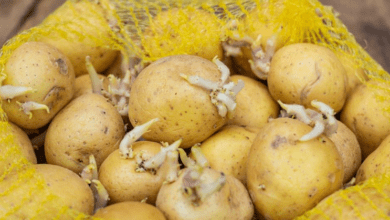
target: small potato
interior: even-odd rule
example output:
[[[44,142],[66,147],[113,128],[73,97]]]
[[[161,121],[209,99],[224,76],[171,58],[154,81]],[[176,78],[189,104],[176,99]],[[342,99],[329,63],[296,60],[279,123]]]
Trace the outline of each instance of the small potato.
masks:
[[[109,220],[164,220],[166,219],[162,212],[154,206],[146,203],[131,201],[122,202],[110,205],[104,208],[98,210],[93,216],[94,217]]]
[[[306,211],[312,208],[320,201],[342,187],[344,172],[342,159],[334,144],[330,139],[323,135],[316,138],[305,141],[298,141],[302,136],[310,132],[312,128],[299,120],[288,118],[279,118],[271,121],[258,132],[250,151],[247,162],[247,187],[258,212],[267,219],[292,219],[302,214]]]
[[[129,118],[131,123],[134,127],[155,118],[161,119],[152,125],[149,132],[143,135],[144,139],[158,142],[162,141],[171,143],[179,139],[183,139],[181,147],[188,148],[206,139],[226,123],[226,118],[219,115],[217,108],[210,100],[210,91],[189,83],[179,74],[196,75],[208,80],[218,82],[221,76],[221,73],[216,64],[206,59],[197,56],[189,55],[178,55],[163,58],[153,63],[144,69],[142,71],[135,80],[130,91],[129,108]]]
[[[233,118],[228,120],[227,124],[231,124],[243,126],[256,127],[261,127],[268,122],[268,119],[278,117],[279,111],[279,106],[277,102],[273,99],[268,90],[266,86],[260,82],[248,77],[239,75],[234,75],[230,77],[230,80],[236,83],[241,79],[245,84],[244,88],[237,94],[236,99],[237,106],[233,114]]]
[[[59,166],[47,164],[36,164],[29,167],[25,167],[26,169],[10,173],[0,183],[0,193],[2,196],[0,202],[0,213],[8,219],[54,219],[58,217],[65,209],[70,213],[76,214],[78,211],[87,215],[91,215],[94,208],[94,199],[92,191],[86,182],[73,172],[65,168]],[[71,216],[63,215],[61,219],[72,219]]]
[[[336,132],[328,136],[334,143],[340,154],[342,158],[344,170],[344,178],[343,182],[344,184],[350,181],[354,177],[362,162],[361,148],[354,133],[345,125],[341,122],[337,120],[337,128]]]
[[[378,89],[374,86],[381,86],[385,88],[389,88],[388,84],[381,85],[377,85],[371,81],[366,84],[359,85],[348,98],[340,115],[340,121],[344,123],[356,136],[362,151],[362,158],[363,160],[378,147],[383,140],[390,134],[390,121],[388,117],[383,111],[389,106],[389,101],[381,101],[379,96],[389,96],[388,92],[383,89]]]
[[[107,69],[114,61],[119,52],[104,46],[110,45],[110,33],[111,31],[108,25],[105,25],[105,17],[106,13],[104,9],[96,3],[89,1],[77,1],[70,4],[64,4],[60,10],[56,10],[50,17],[43,22],[44,25],[66,25],[66,29],[80,32],[77,35],[69,31],[64,39],[64,36],[56,33],[41,37],[38,41],[47,43],[57,48],[65,54],[70,60],[74,67],[75,75],[79,76],[84,74],[88,74],[85,64],[85,60],[86,56],[90,56],[93,65],[98,73],[100,73]],[[65,24],[58,24],[59,20]],[[77,20],[73,18],[81,18]]]
[[[364,161],[359,168],[356,175],[356,182],[358,183],[366,180],[373,176],[379,176],[390,172],[390,135],[386,137],[376,149],[376,150],[371,153]]]
[[[44,147],[46,159],[48,163],[63,166],[77,173],[81,172],[83,168],[89,164],[89,155],[94,154],[98,168],[104,160],[110,153],[119,148],[119,144],[125,134],[125,130],[122,118],[114,106],[106,100],[103,96],[92,93],[81,96],[73,100],[53,119],[48,128],[45,139]]]
[[[154,174],[150,172],[136,172],[137,165],[136,158],[128,159],[121,158],[119,150],[114,150],[104,161],[99,170],[99,179],[108,192],[110,198],[109,202],[110,204],[127,201],[140,201],[147,198],[146,203],[154,204],[159,190],[164,181],[164,179],[161,172]],[[139,141],[132,144],[133,151],[135,155],[142,151],[142,157],[146,158],[150,158],[157,154],[161,150],[162,145],[156,142],[144,141]]]
[[[22,128],[31,129],[35,129],[40,128],[47,124],[71,99],[74,93],[74,89],[75,77],[73,67],[68,58],[61,52],[57,49],[47,44],[40,42],[27,42],[18,47],[12,54],[8,60],[5,67],[5,71],[7,78],[3,81],[2,88],[7,85],[12,86],[30,87],[33,91],[15,97],[3,102],[2,107],[7,114],[9,120]],[[36,108],[30,104],[32,102],[45,105],[47,107],[40,107]]]
[[[330,106],[335,112],[339,112],[342,108],[346,99],[346,91],[347,79],[346,72],[342,64],[333,52],[329,49],[325,47],[308,43],[296,43],[284,47],[278,50],[273,57],[270,68],[267,80],[269,90],[273,98],[287,104],[300,104],[307,108],[312,108],[311,101],[316,100],[324,103]]]
[[[201,151],[207,159],[212,169],[223,172],[228,175],[231,175],[238,179],[246,186],[246,164],[248,156],[249,151],[252,145],[254,139],[259,129],[255,128],[246,128],[234,125],[230,125],[224,127],[219,131],[204,141],[200,146]]]
[[[93,93],[92,83],[89,75],[87,74],[86,74],[76,77],[75,82],[75,93],[73,97],[73,99],[74,99],[84,94],[89,93]],[[103,81],[103,87],[106,91],[108,89],[109,81],[107,77],[103,75],[99,74],[98,73],[98,77]]]

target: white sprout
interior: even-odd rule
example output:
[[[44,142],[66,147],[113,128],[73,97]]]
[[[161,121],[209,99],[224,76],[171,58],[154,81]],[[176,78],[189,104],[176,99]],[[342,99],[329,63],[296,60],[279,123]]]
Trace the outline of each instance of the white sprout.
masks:
[[[195,159],[196,163],[200,165],[200,166],[205,168],[210,166],[210,164],[206,157],[202,152],[200,147],[199,144],[197,144],[191,147],[191,152],[193,156]]]
[[[179,75],[190,83],[190,84],[199,86],[208,90],[211,90],[210,97],[211,97],[211,101],[217,108],[218,112],[220,116],[225,117],[232,118],[233,114],[236,107],[235,98],[239,91],[244,87],[244,83],[242,80],[238,80],[237,85],[233,82],[227,83],[226,82],[230,75],[230,71],[224,63],[220,61],[216,58],[214,58],[213,61],[217,66],[221,73],[221,76],[219,82],[215,82],[208,80],[204,79],[199,76],[188,76],[184,74]]]
[[[156,169],[162,165],[165,160],[167,153],[172,151],[176,151],[179,147],[182,141],[182,139],[180,139],[168,146],[165,146],[168,144],[165,144],[157,154],[151,158],[145,161],[142,166],[147,169]]]
[[[85,180],[87,183],[91,183],[93,179],[98,179],[97,165],[96,162],[95,158],[93,154],[92,153],[89,157],[89,164],[83,168],[82,172],[80,174],[81,178]]]
[[[315,124],[312,130],[311,131],[300,138],[299,141],[307,141],[315,138],[319,136],[323,133],[325,129],[325,125],[324,121],[318,121],[320,120],[316,121],[315,120]]]
[[[109,199],[109,195],[107,190],[106,189],[100,181],[96,179],[93,179],[91,185],[94,192],[95,190],[95,203],[94,212],[95,212],[100,209],[105,207],[107,204]]]
[[[129,132],[125,135],[121,142],[119,146],[120,154],[122,158],[133,158],[134,156],[131,146],[137,140],[148,130],[151,125],[159,120],[160,119],[156,118],[149,121],[144,124],[136,126]]]
[[[169,151],[166,156],[166,162],[169,164],[169,168],[165,178],[165,182],[163,183],[171,183],[177,180],[178,178],[178,173],[180,169],[180,165],[178,161],[179,154],[177,150],[173,151]]]
[[[308,115],[304,106],[296,104],[285,104],[278,100],[279,105],[287,112],[288,116],[294,116],[299,120],[305,123],[306,124],[310,124],[312,120]]]
[[[103,88],[103,84],[101,79],[99,78],[97,73],[90,60],[90,58],[88,55],[86,58],[86,67],[89,74],[91,80],[93,93],[97,94],[102,95]]]
[[[20,110],[22,110],[25,114],[29,116],[29,119],[31,119],[33,115],[31,111],[36,110],[46,110],[48,114],[49,112],[50,114],[50,110],[48,106],[44,104],[40,104],[32,101],[28,101],[28,102],[21,103],[17,101],[15,102],[20,106]]]
[[[4,86],[0,86],[0,95],[1,99],[6,100],[6,99],[9,100],[14,98],[15,97],[23,95],[34,92],[36,92],[36,90],[30,87],[15,86],[7,85],[2,85]]]

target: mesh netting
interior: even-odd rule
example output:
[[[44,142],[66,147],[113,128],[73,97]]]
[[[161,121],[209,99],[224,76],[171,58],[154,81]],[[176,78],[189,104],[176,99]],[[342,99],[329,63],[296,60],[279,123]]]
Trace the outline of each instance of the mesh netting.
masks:
[[[223,52],[220,43],[226,39],[249,36],[256,31],[258,27],[265,24],[278,34],[280,46],[301,42],[308,42],[325,46],[341,55],[356,60],[356,67],[362,68],[371,79],[384,84],[371,84],[374,88],[383,91],[379,99],[388,100],[390,96],[387,89],[389,76],[387,72],[374,60],[367,53],[356,41],[336,15],[332,8],[324,6],[316,0],[257,0],[183,0],[179,1],[135,0],[104,0],[98,1],[78,0],[69,0],[52,14],[40,25],[23,32],[9,40],[2,48],[0,59],[0,71],[3,80],[6,76],[5,64],[13,51],[23,43],[31,41],[38,41],[43,38],[62,39],[120,51],[126,60],[137,56],[145,65],[165,56],[180,54],[195,54],[211,59],[215,56],[223,57]],[[18,219],[26,215],[31,219],[83,219],[91,217],[58,204],[56,197],[49,192],[42,177],[36,173],[33,167],[22,155],[11,134],[5,113],[0,108],[0,181],[9,183],[0,187],[0,219]],[[374,215],[380,218],[388,217],[390,204],[389,178],[386,174],[384,177],[375,177],[359,185],[351,187],[333,194],[299,219],[368,219]],[[369,218],[364,213],[371,213]]]

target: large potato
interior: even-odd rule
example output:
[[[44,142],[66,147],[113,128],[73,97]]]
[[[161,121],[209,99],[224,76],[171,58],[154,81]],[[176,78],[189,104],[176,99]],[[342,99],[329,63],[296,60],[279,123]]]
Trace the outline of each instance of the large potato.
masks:
[[[5,72],[7,76],[2,85],[6,85],[28,87],[32,88],[34,91],[21,96],[18,96],[3,102],[2,107],[7,114],[10,121],[23,128],[30,129],[35,129],[40,128],[47,124],[71,99],[74,93],[74,89],[75,77],[73,67],[68,58],[61,52],[57,49],[47,44],[39,42],[27,42],[18,47],[12,54],[5,66]],[[27,114],[31,107],[20,105],[30,101],[46,105],[48,109],[31,110],[31,114]]]
[[[297,43],[283,47],[276,52],[272,59],[270,69],[267,80],[269,90],[273,98],[287,104],[300,104],[307,108],[312,108],[311,101],[316,100],[324,103],[330,106],[335,112],[339,112],[342,108],[346,99],[346,92],[347,79],[346,72],[342,64],[333,52],[329,49],[325,47],[308,43]]]
[[[206,139],[226,123],[226,119],[219,115],[216,106],[211,103],[209,91],[198,86],[192,85],[179,75],[181,74],[192,75],[196,75],[208,80],[217,81],[221,78],[221,73],[213,62],[197,56],[189,55],[179,55],[166,57],[154,62],[143,70],[134,81],[130,94],[129,105],[129,118],[131,123],[134,127],[155,118],[161,119],[152,125],[149,132],[143,135],[143,138],[154,141],[163,141],[171,143],[179,139],[183,139],[181,147],[187,148]]]
[[[344,123],[347,127],[353,131],[356,136],[361,148],[363,160],[378,147],[383,140],[390,134],[390,121],[387,115],[384,113],[389,104],[389,101],[382,101],[380,96],[389,96],[388,92],[382,89],[375,89],[375,83],[370,83],[368,84],[363,84],[356,87],[356,88],[347,100],[343,109],[340,115],[340,121]],[[380,85],[385,88],[389,88],[388,84]]]
[[[98,167],[110,153],[119,148],[119,144],[125,133],[125,129],[123,121],[120,115],[114,106],[110,103],[101,95],[90,93],[81,96],[71,101],[53,120],[50,124],[46,134],[44,146],[46,159],[48,163],[63,166],[77,173],[81,172],[83,168],[89,164],[89,157],[92,153],[96,160]]]
[[[271,121],[260,130],[253,142],[247,161],[247,187],[254,203],[257,211],[267,219],[291,219],[302,214],[313,207],[324,198],[342,187],[344,171],[342,159],[334,144],[330,139],[323,135],[307,141],[298,141],[302,136],[310,132],[312,128],[302,122],[295,119],[287,118],[279,118]]]

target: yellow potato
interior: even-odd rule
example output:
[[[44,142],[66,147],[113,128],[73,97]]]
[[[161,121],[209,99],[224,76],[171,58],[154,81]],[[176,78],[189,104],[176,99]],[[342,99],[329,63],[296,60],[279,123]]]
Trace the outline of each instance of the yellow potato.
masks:
[[[181,147],[188,148],[206,139],[226,123],[226,119],[219,115],[216,106],[211,103],[209,91],[198,86],[192,85],[179,75],[181,74],[192,75],[196,75],[212,81],[217,81],[221,78],[221,73],[213,62],[197,56],[189,55],[178,55],[163,58],[151,64],[142,71],[135,80],[130,93],[129,106],[129,118],[131,123],[134,127],[155,118],[161,119],[152,125],[149,132],[143,135],[143,138],[153,141],[162,141],[171,143],[182,138],[183,139]]]
[[[384,109],[388,107],[389,103],[388,101],[381,101],[377,95],[389,96],[388,92],[381,89],[371,88],[376,84],[368,82],[368,85],[363,84],[357,87],[349,97],[346,102],[344,107],[340,115],[340,121],[344,123],[347,127],[353,131],[356,136],[361,148],[363,160],[378,147],[390,132],[390,122],[388,116],[384,114]],[[388,89],[388,85],[384,84],[383,87]]]
[[[247,187],[258,212],[267,219],[292,219],[302,214],[313,207],[324,198],[342,187],[344,173],[342,159],[334,144],[330,139],[323,135],[307,141],[298,141],[302,136],[310,132],[312,128],[304,123],[295,119],[287,118],[279,118],[271,121],[260,130],[253,142],[247,161]]]
[[[209,162],[211,168],[215,170],[223,172],[228,175],[231,175],[238,179],[246,186],[246,164],[248,156],[249,151],[252,145],[253,141],[256,136],[258,129],[254,129],[246,128],[234,125],[224,127],[219,131],[204,141],[200,146],[202,152]]]
[[[89,164],[89,155],[94,154],[98,168],[104,160],[110,153],[119,148],[119,144],[125,134],[125,130],[122,118],[114,106],[106,100],[103,96],[94,93],[90,93],[81,96],[71,101],[53,120],[50,124],[46,134],[44,146],[46,159],[48,163],[63,166],[77,173],[81,172],[83,168]]]
[[[39,42],[27,42],[16,49],[6,63],[5,70],[7,77],[3,82],[2,86],[6,85],[28,87],[34,91],[15,97],[3,102],[2,106],[3,110],[7,113],[9,120],[23,128],[30,129],[35,129],[40,128],[47,124],[71,99],[74,93],[74,89],[75,77],[72,65],[67,57],[57,49],[47,44]],[[42,109],[34,110],[29,106],[19,106],[32,101],[46,105],[49,109]],[[31,109],[31,114],[27,111]]]
[[[272,60],[267,80],[269,90],[273,98],[287,104],[300,104],[307,108],[312,108],[311,101],[316,100],[324,103],[330,106],[335,112],[339,112],[342,108],[346,99],[346,91],[347,77],[343,65],[332,51],[325,47],[308,43],[297,43],[283,47],[276,52]]]
[[[37,164],[24,170],[20,170],[10,174],[0,182],[0,192],[2,196],[0,202],[0,214],[7,219],[55,219],[59,214],[65,210],[76,215],[79,212],[90,215],[92,214],[94,207],[94,199],[92,191],[86,182],[73,172],[65,168],[59,166],[46,164]],[[64,216],[64,219],[71,219]]]
[[[110,205],[104,208],[100,209],[93,215],[94,217],[109,220],[164,220],[166,219],[162,212],[154,206],[150,205],[150,204],[132,201],[128,201],[126,202],[122,202]]]
[[[140,201],[147,198],[146,202],[150,204],[154,204],[156,200],[157,194],[161,186],[165,180],[164,176],[165,174],[165,168],[161,168],[154,174],[150,172],[136,172],[137,165],[136,158],[128,159],[121,158],[119,150],[114,150],[105,160],[101,166],[99,172],[99,179],[109,193],[110,200],[109,203],[115,203],[127,201]],[[146,159],[150,158],[157,154],[161,150],[162,145],[156,142],[144,141],[139,141],[132,144],[133,151],[135,155],[142,151],[142,157]]]
[[[37,158],[35,154],[34,149],[32,145],[31,141],[28,136],[23,130],[13,123],[11,122],[7,122],[10,124],[11,132],[14,135],[15,139],[15,143],[19,146],[20,146],[21,153],[25,156],[28,161],[34,164],[38,163],[37,162]],[[1,148],[0,151],[1,153]]]
[[[354,133],[345,125],[341,121],[337,121],[338,124],[336,132],[328,136],[334,143],[340,154],[342,158],[344,170],[344,178],[343,183],[347,183],[354,177],[362,162],[362,158],[360,146]]]
[[[356,182],[358,183],[366,180],[373,176],[379,176],[390,172],[390,135],[388,135],[381,143],[364,161],[359,168],[356,175]]]
[[[279,106],[269,93],[268,89],[265,85],[260,82],[248,77],[239,75],[234,75],[230,77],[230,80],[236,83],[240,80],[244,81],[245,85],[243,89],[237,94],[236,99],[237,106],[233,114],[233,118],[228,120],[227,124],[231,124],[243,126],[257,127],[261,127],[268,122],[268,119],[272,118],[276,118],[279,114]]]

